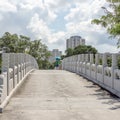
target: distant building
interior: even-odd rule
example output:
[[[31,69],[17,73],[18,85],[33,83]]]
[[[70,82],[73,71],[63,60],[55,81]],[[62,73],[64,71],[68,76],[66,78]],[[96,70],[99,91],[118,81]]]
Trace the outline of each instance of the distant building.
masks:
[[[70,38],[66,40],[66,49],[70,48],[74,49],[76,47],[80,45],[85,45],[85,39],[84,39],[79,36],[74,36],[70,37]]]
[[[52,49],[54,50],[50,51],[51,55],[49,59],[49,62],[53,63],[54,62],[55,62],[57,57],[61,57],[62,53],[62,51],[60,51],[57,49]]]

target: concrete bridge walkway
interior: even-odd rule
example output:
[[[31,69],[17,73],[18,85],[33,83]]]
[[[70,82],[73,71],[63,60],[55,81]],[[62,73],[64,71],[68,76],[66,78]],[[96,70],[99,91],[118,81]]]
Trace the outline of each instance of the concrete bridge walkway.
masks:
[[[68,71],[48,70],[37,70],[33,72],[32,72],[26,80],[21,89],[19,89],[17,93],[13,96],[10,102],[5,109],[5,111],[1,114],[0,115],[0,120],[120,120],[120,99],[114,96],[112,96],[107,92],[91,82],[73,73],[67,72]]]

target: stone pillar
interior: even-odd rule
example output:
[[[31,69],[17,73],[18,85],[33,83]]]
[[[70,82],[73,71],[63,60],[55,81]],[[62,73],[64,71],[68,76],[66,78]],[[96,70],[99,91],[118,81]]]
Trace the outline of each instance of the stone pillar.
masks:
[[[7,72],[9,68],[9,54],[7,53],[3,53],[2,56],[2,72]]]
[[[2,73],[4,73],[7,75],[7,79],[3,79],[6,80],[8,81],[6,82],[7,81],[3,81],[4,87],[6,87],[6,94],[9,95],[9,54],[7,53],[3,53],[2,56]],[[6,74],[6,73],[7,73],[8,74]],[[5,85],[5,83],[6,83],[6,84]]]
[[[103,83],[104,81],[104,76],[105,72],[104,69],[107,65],[107,53],[104,53],[103,56],[102,65],[103,63],[103,68],[102,72],[103,70],[102,74],[103,78]]]
[[[23,78],[25,75],[25,54],[22,54],[22,58],[23,66]]]
[[[70,57],[68,57],[68,68],[70,72]]]
[[[70,58],[70,70],[72,73],[72,55]]]
[[[10,53],[10,68],[12,68],[13,72],[12,71],[13,84],[13,88],[15,88],[15,54],[14,53]]]
[[[118,62],[117,59],[117,54],[112,54],[112,68],[114,69],[118,68],[117,63]]]
[[[103,67],[106,67],[107,65],[107,53],[104,53],[103,56],[103,62],[102,60],[103,64]]]
[[[117,58],[117,54],[112,54],[112,66],[110,67],[112,67],[111,71],[112,83],[112,88],[114,88],[114,78],[115,78],[114,74],[114,70],[118,68],[117,62],[118,64]]]
[[[94,57],[93,59],[94,55],[92,54],[90,54],[90,64],[93,64],[94,62]]]
[[[90,54],[90,78],[91,76],[91,67],[94,62],[93,59],[93,56],[94,58],[93,54]]]
[[[82,64],[81,65],[81,73],[83,73],[83,62],[85,61],[85,57],[83,53],[81,56],[82,59],[81,60]]]
[[[77,73],[77,67],[78,55],[75,55],[75,73]]]
[[[88,58],[88,54],[85,54],[85,61],[86,63],[89,62]]]
[[[77,66],[77,72],[79,75],[79,70],[80,58],[80,54],[78,55]]]
[[[19,54],[17,52],[15,55],[15,65],[17,68],[17,74],[16,72],[17,76],[17,83],[19,83]]]
[[[83,53],[82,55],[82,62],[86,61],[85,60],[85,57]]]
[[[98,65],[99,61],[99,54],[95,54],[95,64]]]
[[[73,72],[75,72],[75,56],[73,56]]]
[[[22,70],[22,79],[24,76],[24,56],[21,52],[21,58]]]
[[[89,63],[89,58],[88,60],[89,56],[88,54],[85,54],[85,74],[87,74],[86,71],[87,67],[86,69],[87,65],[88,61]]]
[[[97,80],[97,67],[99,63],[99,58],[100,54],[95,54],[95,80]]]
[[[18,80],[22,80],[22,53],[19,53],[19,60],[20,70],[19,74],[20,72],[20,79]]]
[[[24,68],[25,66],[25,71],[24,71],[26,75],[26,53],[24,56],[24,66],[25,64]]]

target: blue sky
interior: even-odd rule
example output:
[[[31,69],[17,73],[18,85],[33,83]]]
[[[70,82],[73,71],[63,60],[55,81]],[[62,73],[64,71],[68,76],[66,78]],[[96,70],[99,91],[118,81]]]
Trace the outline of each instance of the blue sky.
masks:
[[[97,48],[99,52],[118,52],[119,50],[116,45],[117,41],[117,40],[108,39],[109,35],[107,33],[105,29],[100,26],[95,25],[91,25],[91,20],[95,18],[99,18],[103,13],[103,11],[100,7],[108,5],[105,0],[35,0],[0,0],[0,36],[2,36],[4,32],[8,31],[8,32],[26,35],[31,37],[33,39],[42,39],[42,42],[46,44],[50,50],[57,48],[63,51],[66,49],[66,39],[73,35],[78,35],[85,39],[86,39],[86,43],[87,45],[91,45]]]

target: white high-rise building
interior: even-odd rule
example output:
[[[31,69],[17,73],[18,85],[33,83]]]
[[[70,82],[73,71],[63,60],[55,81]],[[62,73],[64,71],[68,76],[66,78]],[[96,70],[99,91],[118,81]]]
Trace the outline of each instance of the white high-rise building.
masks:
[[[56,61],[56,57],[61,57],[62,53],[62,51],[60,51],[57,49],[52,49],[54,50],[50,51],[51,55],[49,59],[50,60],[48,61],[52,63]]]
[[[66,42],[66,49],[70,48],[74,49],[76,47],[80,45],[85,45],[85,39],[84,39],[79,36],[74,36],[70,37],[70,39],[67,39]]]

